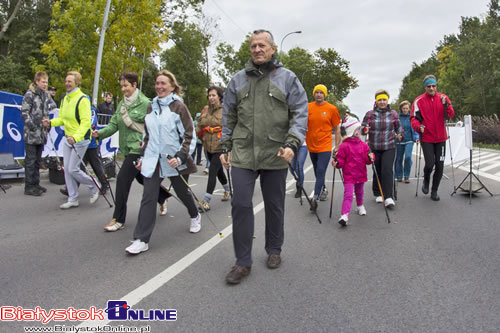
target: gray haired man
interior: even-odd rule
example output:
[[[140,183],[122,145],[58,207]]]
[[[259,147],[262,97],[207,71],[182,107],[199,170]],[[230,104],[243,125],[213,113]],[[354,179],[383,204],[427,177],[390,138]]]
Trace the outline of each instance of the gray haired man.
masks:
[[[306,92],[294,73],[286,69],[275,58],[276,47],[271,32],[264,30],[255,30],[250,39],[251,58],[247,63],[244,69],[235,74],[231,80],[224,95],[223,112],[222,144],[225,154],[221,154],[221,161],[226,168],[232,165],[231,173],[234,191],[232,202],[233,232],[233,241],[237,263],[226,276],[227,283],[236,284],[250,273],[252,262],[251,251],[254,232],[254,219],[252,198],[257,177],[259,176],[265,209],[265,248],[268,255],[267,264],[268,268],[278,268],[281,263],[281,250],[284,239],[284,207],[287,171],[288,164],[304,140],[307,125],[308,109]]]

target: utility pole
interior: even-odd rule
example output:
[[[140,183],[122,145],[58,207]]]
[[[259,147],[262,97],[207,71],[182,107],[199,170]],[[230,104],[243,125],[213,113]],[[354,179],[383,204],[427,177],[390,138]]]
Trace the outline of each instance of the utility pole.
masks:
[[[104,41],[106,31],[107,27],[107,21],[109,13],[110,6],[111,0],[107,0],[104,15],[100,38],[98,49],[94,79],[92,99],[92,104],[95,108],[97,105],[99,87],[100,73]]]

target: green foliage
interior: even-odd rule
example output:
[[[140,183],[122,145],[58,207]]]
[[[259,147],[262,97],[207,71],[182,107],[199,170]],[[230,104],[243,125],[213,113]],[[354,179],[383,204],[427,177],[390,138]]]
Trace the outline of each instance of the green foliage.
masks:
[[[250,52],[250,38],[251,34],[248,34],[243,42],[236,53],[232,45],[225,43],[219,43],[216,47],[216,63],[218,66],[217,72],[218,76],[222,79],[224,85],[228,84],[232,76],[242,69],[243,69],[246,63],[251,57]]]
[[[150,59],[146,59],[146,61],[143,74],[142,85],[142,91],[145,95],[151,99],[155,97],[156,96],[155,85],[156,76],[158,72],[158,70],[155,65]]]
[[[22,4],[17,14],[2,39],[0,39],[0,90],[21,94],[24,94],[27,89],[28,85],[33,79],[34,73],[31,67],[31,62],[39,62],[43,61],[43,56],[40,51],[40,45],[48,40],[48,32],[50,24],[51,14],[51,10],[54,0],[23,0]],[[10,16],[17,2],[17,1],[0,0],[0,27],[3,26]],[[49,72],[49,80],[53,80],[52,79]]]
[[[410,72],[403,80],[402,87],[400,88],[398,100],[394,103],[393,108],[397,108],[400,102],[407,99],[411,104],[415,98],[420,95],[424,92],[423,78],[429,74],[433,74],[437,77],[439,76],[437,70],[439,63],[434,55],[422,63],[418,64],[414,63]]]
[[[113,0],[109,14],[103,53],[100,82],[100,91],[119,91],[118,77],[122,71],[133,71],[140,73],[144,66],[143,62],[144,54],[148,55],[159,50],[159,44],[166,40],[167,36],[160,12],[162,0]],[[83,0],[62,0],[55,2],[52,11],[51,29],[49,33],[49,41],[42,46],[42,51],[46,56],[46,67],[52,73],[56,74],[55,86],[63,90],[65,73],[69,70],[78,70],[82,75],[82,87],[85,92],[90,93],[92,88],[95,69],[100,32],[105,8],[106,0],[87,1]],[[36,65],[38,69],[44,65]]]
[[[19,75],[19,73],[22,73],[24,69],[22,64],[16,61],[10,56],[5,57],[0,55],[0,90],[2,90],[17,94],[24,95],[28,87],[30,80],[25,76]],[[31,82],[33,79],[31,77]]]
[[[295,73],[306,91],[309,100],[313,100],[312,91],[314,86],[321,83],[328,87],[329,93],[326,99],[344,112],[349,108],[341,101],[347,96],[350,90],[358,86],[356,79],[349,74],[349,62],[341,57],[334,49],[320,49],[312,54],[304,48],[296,47],[281,55],[281,59],[285,67],[289,69]],[[220,43],[217,47],[217,54],[216,61],[219,66],[217,72],[226,85],[233,75],[240,70],[244,68],[245,63],[250,59],[249,35],[248,35],[236,53],[233,46],[226,43]],[[275,56],[279,56],[278,51]]]
[[[210,39],[202,33],[196,24],[192,23],[176,22],[172,27],[170,39],[175,44],[170,48],[165,50],[161,55],[161,59],[162,67],[168,70],[174,74],[179,84],[183,87],[184,95],[184,101],[193,116],[202,109],[206,103],[206,89],[210,84],[210,79],[207,75],[206,70],[206,63],[205,50],[209,45]]]
[[[500,54],[500,21],[498,16],[499,0],[490,0],[488,14],[485,19],[474,17],[462,17],[458,35],[445,36],[436,49],[436,53],[419,66],[415,64],[409,74],[404,78],[399,97],[398,102],[406,99],[410,101],[424,92],[423,79],[426,74],[434,74],[438,79],[438,90],[449,96],[458,117],[468,114],[475,115],[490,115],[495,114],[500,115],[499,103],[500,89],[500,70],[499,66]]]

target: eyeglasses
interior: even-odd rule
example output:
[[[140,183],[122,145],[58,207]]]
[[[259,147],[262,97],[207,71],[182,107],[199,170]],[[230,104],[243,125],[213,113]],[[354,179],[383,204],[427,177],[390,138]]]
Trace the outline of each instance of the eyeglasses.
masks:
[[[436,85],[427,85],[426,88],[436,88]]]

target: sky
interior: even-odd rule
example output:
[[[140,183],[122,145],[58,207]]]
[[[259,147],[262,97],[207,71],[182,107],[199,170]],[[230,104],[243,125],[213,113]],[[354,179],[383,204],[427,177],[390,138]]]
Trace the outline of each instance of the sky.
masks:
[[[391,102],[397,98],[403,77],[408,74],[414,62],[419,64],[428,58],[445,35],[457,34],[462,16],[476,16],[483,17],[487,14],[489,0],[383,0],[357,0],[351,1],[339,0],[311,1],[279,0],[252,0],[248,1],[232,0],[206,0],[203,8],[206,15],[218,19],[219,26],[215,41],[231,43],[237,50],[243,41],[247,33],[257,29],[266,29],[272,32],[276,43],[279,47],[284,36],[290,32],[299,30],[303,33],[289,35],[283,42],[283,50],[287,51],[295,47],[300,47],[308,50],[312,53],[320,48],[333,48],[345,59],[350,62],[350,72],[358,81],[359,87],[351,91],[343,102],[355,113],[362,117],[373,105],[375,91],[379,89],[389,90]],[[216,54],[212,50],[212,58]]]

